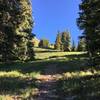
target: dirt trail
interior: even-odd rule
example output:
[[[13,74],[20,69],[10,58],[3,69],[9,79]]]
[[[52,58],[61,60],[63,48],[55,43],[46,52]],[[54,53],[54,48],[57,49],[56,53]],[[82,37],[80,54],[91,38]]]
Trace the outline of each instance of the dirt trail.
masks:
[[[38,80],[39,90],[38,94],[35,99],[36,100],[57,100],[59,98],[58,95],[55,94],[55,88],[57,80],[62,76],[60,74],[56,74],[57,72],[57,65],[56,64],[52,64],[52,65],[47,67],[45,70],[45,75],[40,75],[40,77],[38,77],[39,82]]]

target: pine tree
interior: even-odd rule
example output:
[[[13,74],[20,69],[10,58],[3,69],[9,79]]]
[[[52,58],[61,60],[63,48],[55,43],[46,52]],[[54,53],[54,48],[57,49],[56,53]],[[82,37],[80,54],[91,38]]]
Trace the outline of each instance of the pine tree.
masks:
[[[16,9],[16,7],[13,1],[12,2],[8,0],[1,0],[0,3],[0,35],[4,34],[2,35],[4,35],[3,39],[3,43],[2,41],[1,44],[2,48],[1,49],[3,60],[6,61],[9,59],[9,60],[13,58],[13,52],[12,54],[13,49],[13,45],[14,37],[15,32],[14,31],[15,27],[14,27],[16,23],[14,21],[14,15],[19,11],[14,9]],[[15,18],[16,20],[16,15]],[[13,14],[12,12],[13,10]]]
[[[62,47],[63,45],[62,51],[70,51],[70,41],[71,37],[70,39],[70,33],[65,31],[65,32],[60,33],[62,34],[61,40],[62,44]]]
[[[34,49],[33,41],[32,41],[35,36],[35,34],[31,34],[29,38],[27,46],[29,47],[27,47],[28,49],[28,60],[34,60],[35,59],[34,56],[35,56]]]
[[[60,50],[61,50],[61,42],[62,44],[61,39],[61,34],[58,32],[55,43],[55,49]]]
[[[67,41],[67,33],[66,32],[62,32],[61,35],[62,35],[61,38],[62,46],[61,50],[64,51],[65,51],[66,47],[67,49],[67,43],[66,45]]]
[[[44,48],[49,48],[49,41],[46,39],[42,39],[41,41],[40,39],[39,47]]]
[[[22,0],[18,3],[20,3],[20,5],[22,12],[20,15],[20,16],[22,19],[21,23],[18,25],[18,29],[17,27],[16,30],[17,35],[21,37],[19,41],[21,42],[16,42],[19,44],[17,45],[18,51],[18,58],[21,60],[25,60],[30,56],[32,56],[30,52],[32,48],[33,47],[28,45],[30,44],[31,46],[30,38],[31,40],[31,35],[33,22],[32,17],[32,10],[31,5],[29,1],[30,0]]]
[[[82,0],[82,3],[80,5],[80,13],[79,11],[80,17],[78,19],[78,26],[81,27],[79,28],[83,30],[83,35],[86,39],[87,43],[86,42],[88,51],[91,61],[93,58],[96,58],[96,56],[100,56],[100,0]]]
[[[72,46],[71,51],[76,51],[76,48],[74,40]]]
[[[0,61],[2,61],[2,46],[4,42],[4,35],[1,31],[0,36]]]
[[[32,11],[31,6],[29,0],[1,0],[0,3],[0,36],[2,32],[3,35],[4,33],[4,39],[2,40],[5,40],[1,43],[2,47],[2,51],[1,49],[2,55],[2,57],[5,62],[15,60],[17,59],[22,60],[26,60],[27,58],[28,49],[27,48],[28,41],[31,34],[33,21],[32,20]]]
[[[85,39],[84,38],[80,38],[79,43],[78,41],[77,51],[86,51],[86,46]]]

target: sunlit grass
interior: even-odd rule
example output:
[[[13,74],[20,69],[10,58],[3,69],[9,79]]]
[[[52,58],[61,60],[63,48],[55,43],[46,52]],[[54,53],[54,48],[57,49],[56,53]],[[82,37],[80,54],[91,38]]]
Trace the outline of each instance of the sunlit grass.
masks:
[[[26,75],[21,73],[17,71],[4,72],[2,70],[0,73],[0,77],[19,77],[23,78],[28,77]]]
[[[3,95],[0,95],[0,100],[12,100],[14,99],[10,96],[12,95],[5,95],[7,96]]]
[[[8,65],[1,65],[0,68],[0,100],[10,100],[19,99],[23,100],[21,99],[26,99],[36,94],[38,90],[37,83],[36,84],[37,77],[42,73],[40,72],[44,70],[44,67],[41,67],[41,63],[37,63],[33,62],[35,63],[19,63]]]
[[[63,78],[65,79],[69,78],[73,78],[78,77],[76,78],[80,77],[91,76],[96,75],[100,75],[100,70],[96,71],[98,70],[94,70],[90,71],[88,70],[86,71],[82,71],[70,72],[63,73]]]
[[[100,69],[99,67],[87,66],[87,59],[80,59],[83,57],[79,56],[81,57],[77,59],[74,59],[75,57],[74,55],[73,59],[73,60],[70,61],[70,58],[68,62],[64,63],[61,65],[61,69],[59,70],[64,70],[61,72],[64,72],[63,75],[59,80],[56,88],[57,94],[62,98],[67,98],[65,99],[72,98],[74,99],[72,100],[99,100],[100,98],[100,85],[99,87],[100,81]]]
[[[40,72],[33,72],[25,74],[30,77],[35,78],[39,77],[41,75]]]
[[[62,59],[67,56],[70,55],[77,55],[75,56],[86,53],[87,52],[62,52],[58,50],[59,51],[55,50],[49,49],[38,48],[34,48],[35,52],[35,59],[43,59],[41,60],[45,59],[49,59],[56,58],[54,59],[58,58],[62,58]]]
[[[65,57],[69,55],[75,55],[84,54],[84,52],[47,52],[45,53],[36,53],[35,58],[38,59],[47,59],[60,57],[64,57],[65,55]]]
[[[0,100],[5,100],[6,97],[6,100],[11,100],[15,99],[13,97],[24,99],[30,97],[31,95],[35,95],[37,90],[38,90],[36,85],[35,78],[39,76],[37,75],[39,75],[41,74],[37,72],[33,72],[24,74],[20,72],[16,71],[12,71],[8,72],[1,71],[0,74],[0,94],[4,94],[0,96]]]
[[[52,68],[53,70],[53,66],[56,66],[57,68],[57,73],[54,73],[54,75],[59,75],[61,76],[57,76],[58,80],[56,87],[57,95],[58,93],[60,97],[68,98],[66,97],[75,96],[75,97],[76,100],[96,100],[94,99],[96,96],[96,98],[99,97],[100,93],[100,88],[99,86],[100,82],[99,75],[100,77],[100,72],[99,68],[92,67],[87,65],[87,58],[85,54],[81,52],[45,52],[43,53],[36,53],[36,55],[37,59],[41,59],[43,60],[38,60],[32,62],[22,63],[18,62],[10,65],[0,65],[0,100],[5,100],[6,97],[7,99],[8,100],[13,100],[16,96],[20,99],[32,99],[29,97],[33,97],[37,92],[38,94],[38,89],[37,80],[40,75],[44,75],[44,71],[48,66]],[[84,97],[84,93],[86,94]],[[91,99],[92,97],[93,97],[93,99]],[[100,99],[95,99],[98,100]],[[62,98],[61,100],[63,100]]]
[[[87,75],[83,76],[83,75],[80,77],[79,77],[63,78],[58,81],[57,88],[57,93],[58,93],[60,97],[67,98],[75,96],[74,97],[74,99],[77,100],[99,100],[100,98],[100,88],[99,83],[100,85],[100,80],[99,75],[95,75],[97,74],[93,75]]]

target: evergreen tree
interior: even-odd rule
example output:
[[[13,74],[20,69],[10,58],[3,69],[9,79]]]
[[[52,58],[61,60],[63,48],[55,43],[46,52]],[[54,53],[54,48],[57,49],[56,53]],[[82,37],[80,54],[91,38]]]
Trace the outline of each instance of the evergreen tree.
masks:
[[[44,48],[49,48],[49,41],[46,39],[42,39],[41,41],[40,39],[39,47]]]
[[[61,50],[61,34],[58,32],[55,43],[55,49],[60,50]]]
[[[77,51],[86,51],[86,46],[85,39],[84,38],[80,38],[79,43],[78,41]]]
[[[16,23],[15,21],[14,23],[14,16],[17,12],[18,14],[18,10],[16,10],[15,2],[8,0],[1,0],[0,3],[0,13],[1,11],[0,16],[0,35],[4,34],[2,35],[4,35],[3,42],[1,42],[2,49],[1,47],[1,49],[3,60],[6,61],[9,59],[9,60],[13,58],[13,52],[12,54],[13,48],[14,34],[15,32],[14,31],[15,27],[14,27]],[[16,20],[16,15],[15,18]]]
[[[100,0],[82,0],[82,3],[80,5],[80,13],[79,11],[80,17],[78,18],[78,22],[77,20],[79,28],[83,30],[83,35],[86,39],[87,43],[86,42],[87,46],[87,47],[91,61],[94,57],[95,59],[98,55],[100,60]]]
[[[62,32],[61,35],[61,43],[62,43],[61,48],[62,52],[63,50],[64,52],[67,47],[67,43],[66,45],[67,41],[67,33],[66,32]]]
[[[0,36],[0,61],[2,61],[2,47],[4,40],[4,35],[1,31]]]
[[[71,51],[76,51],[76,48],[74,40],[73,42]]]
[[[71,37],[70,39],[70,33],[65,31],[65,32],[60,33],[62,34],[61,40],[62,44],[62,48],[63,46],[62,51],[70,51],[70,41]]]
[[[27,44],[28,48],[28,60],[34,60],[35,59],[34,56],[35,56],[34,51],[34,47],[32,39],[35,37],[35,34],[31,34],[28,41],[28,46]]]
[[[3,35],[4,33],[4,39],[2,40],[5,40],[1,43],[2,47],[2,51],[1,49],[2,55],[2,57],[5,62],[14,60],[18,59],[22,60],[26,60],[27,58],[28,49],[27,48],[29,38],[31,34],[33,21],[32,20],[32,11],[31,6],[29,0],[1,0],[0,3],[0,36],[2,32]]]

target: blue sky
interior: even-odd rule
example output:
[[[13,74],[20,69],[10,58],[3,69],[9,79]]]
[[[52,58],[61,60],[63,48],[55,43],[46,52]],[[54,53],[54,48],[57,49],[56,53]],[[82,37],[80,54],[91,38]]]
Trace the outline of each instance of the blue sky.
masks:
[[[76,18],[78,18],[79,6],[78,6],[81,1],[82,0],[32,0],[33,15],[35,23],[35,25],[33,29],[33,31],[39,39],[44,39],[44,38],[48,39],[52,44],[53,42],[54,44],[57,33],[58,30],[61,31],[69,30],[71,32],[72,40],[76,40],[75,41],[76,44],[78,40],[78,36],[80,35],[80,31],[77,26],[76,22]]]

